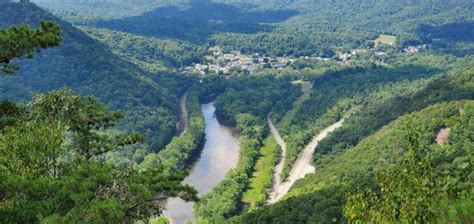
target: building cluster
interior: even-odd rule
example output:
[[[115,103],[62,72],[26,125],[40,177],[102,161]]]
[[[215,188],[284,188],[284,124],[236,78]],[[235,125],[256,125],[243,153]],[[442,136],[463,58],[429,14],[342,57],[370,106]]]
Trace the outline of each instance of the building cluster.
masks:
[[[209,73],[222,74],[229,74],[235,71],[242,71],[250,74],[256,71],[267,69],[282,69],[292,64],[298,60],[308,60],[329,61],[334,60],[341,63],[350,64],[352,60],[356,59],[360,56],[367,55],[381,56],[386,54],[386,52],[382,50],[368,49],[354,49],[342,51],[337,51],[333,57],[328,58],[311,56],[289,57],[271,57],[264,55],[257,54],[251,55],[245,55],[238,52],[227,53],[223,53],[219,47],[213,47],[209,49],[209,54],[206,58],[206,63],[201,64],[201,63],[194,64],[185,68],[185,71],[198,73],[202,75],[205,75]],[[409,46],[400,51],[400,53],[415,53],[424,49],[428,49],[430,45],[422,44],[424,45]]]
[[[198,63],[192,66],[186,67],[185,70],[190,71],[195,71],[203,75],[210,73],[223,74],[229,74],[235,71],[241,71],[251,73],[255,71],[269,68],[278,69],[282,69],[287,66],[292,64],[296,59],[288,57],[270,57],[258,54],[250,55],[244,55],[237,52],[229,53],[223,53],[218,47],[214,47],[209,49],[211,55],[206,58],[209,63],[203,64]]]
[[[410,46],[409,46],[403,49],[401,52],[406,53],[416,53],[422,50],[427,49],[430,47],[426,44],[422,44],[424,45]]]
[[[365,53],[368,51],[365,49],[352,49],[349,51],[340,51],[336,52],[336,59],[343,62],[347,62],[352,58]]]

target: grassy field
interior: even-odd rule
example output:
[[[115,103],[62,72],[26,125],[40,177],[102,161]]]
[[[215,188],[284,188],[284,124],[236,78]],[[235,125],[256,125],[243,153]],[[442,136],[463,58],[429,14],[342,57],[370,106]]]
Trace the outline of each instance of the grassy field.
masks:
[[[395,44],[397,39],[396,36],[388,35],[381,34],[378,38],[374,40],[375,44],[375,48],[376,47],[380,44],[384,44],[393,45]]]
[[[265,139],[264,144],[260,152],[260,157],[256,164],[255,168],[255,172],[250,180],[250,186],[248,190],[244,193],[243,200],[247,206],[248,210],[253,210],[265,204],[268,196],[267,193],[268,189],[270,188],[273,181],[274,166],[277,162],[279,155],[279,147],[274,138],[271,135]]]

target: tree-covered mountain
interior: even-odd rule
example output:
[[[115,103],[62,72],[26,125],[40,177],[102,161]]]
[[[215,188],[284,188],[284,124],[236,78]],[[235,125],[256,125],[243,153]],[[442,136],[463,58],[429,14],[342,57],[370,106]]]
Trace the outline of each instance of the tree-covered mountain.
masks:
[[[195,201],[192,189],[178,185],[186,172],[177,172],[189,167],[205,142],[206,123],[200,109],[200,104],[213,99],[219,121],[236,127],[240,134],[240,150],[237,165],[216,187],[201,198],[194,207],[197,223],[397,223],[473,223],[473,179],[474,51],[474,4],[469,0],[425,1],[413,0],[392,1],[320,0],[78,0],[32,0],[48,12],[32,3],[0,0],[0,40],[6,40],[0,46],[10,52],[0,52],[0,66],[13,66],[14,76],[0,76],[0,206],[0,222],[93,222],[95,215],[103,222],[135,222],[160,213],[163,205],[151,203],[156,197],[162,199],[160,192],[176,196],[183,190]],[[326,128],[340,120],[342,125],[322,140],[307,158],[316,171],[297,181],[282,200],[274,204],[266,203],[273,180],[287,177],[309,142]],[[174,135],[179,111],[186,111],[187,126],[182,134]],[[275,142],[268,127],[272,120],[283,140]],[[57,48],[56,27],[43,20],[56,21],[60,26],[62,43]],[[225,75],[210,67],[223,68],[230,64],[235,65]],[[49,41],[34,37],[34,31],[51,37]],[[262,66],[252,71],[243,68],[246,63]],[[282,159],[282,172],[273,168]],[[126,116],[110,111],[105,107],[125,112]],[[145,144],[140,143],[142,135],[133,132],[145,133]],[[193,67],[203,73],[194,74]],[[182,100],[178,110],[178,95]],[[191,68],[181,74],[183,67]]]
[[[208,52],[207,48],[183,42],[172,40],[165,40],[156,38],[140,36],[122,32],[105,29],[99,29],[85,26],[80,28],[89,35],[110,47],[114,53],[116,53],[125,57],[132,62],[147,70],[156,72],[162,70],[173,69],[173,70],[182,68],[186,66],[190,66],[194,63],[199,63],[204,61],[204,57]]]
[[[343,210],[347,200],[347,195],[371,189],[378,193],[376,183],[381,180],[383,171],[392,166],[403,166],[400,162],[404,152],[408,150],[410,130],[415,130],[423,147],[419,147],[435,169],[435,179],[440,180],[445,175],[456,179],[461,171],[465,176],[451,183],[457,191],[456,196],[445,198],[443,204],[429,205],[432,211],[437,211],[429,217],[438,220],[472,220],[472,215],[468,211],[473,208],[469,201],[472,197],[472,181],[465,177],[472,175],[472,140],[472,98],[474,100],[473,81],[474,75],[472,67],[462,72],[435,78],[427,83],[407,84],[381,91],[366,98],[367,102],[363,104],[363,109],[350,115],[342,127],[331,135],[318,146],[315,165],[317,172],[297,182],[285,199],[280,202],[231,220],[237,223],[272,223],[276,221],[286,223],[325,223],[335,221],[347,221],[348,217],[344,217]],[[379,123],[378,117],[390,118],[392,113],[397,113],[397,117],[413,110],[422,110],[397,119],[381,129],[372,125]],[[447,127],[452,129],[446,144],[439,146],[435,140],[440,130]],[[368,129],[376,132],[367,137],[360,136],[360,130]],[[471,101],[457,101],[432,105],[438,102],[449,101],[455,99],[470,99]],[[322,148],[332,150],[321,157]],[[359,137],[360,141],[355,141],[350,136]],[[442,192],[447,193],[448,190],[438,186]],[[419,89],[413,92],[410,88]],[[340,146],[350,147],[345,149]]]
[[[432,1],[371,1],[363,2],[352,0],[343,0],[333,1],[329,0],[313,1],[298,0],[294,1],[253,1],[241,0],[201,1],[196,0],[172,2],[155,1],[149,9],[140,14],[126,13],[113,8],[121,8],[121,3],[133,9],[147,4],[132,4],[128,1],[98,2],[84,2],[79,5],[73,4],[65,4],[54,1],[37,1],[42,5],[61,12],[73,10],[86,18],[88,14],[97,14],[104,10],[117,14],[114,19],[104,18],[98,22],[94,20],[87,22],[97,26],[146,36],[163,37],[202,43],[216,44],[226,46],[228,50],[232,49],[250,53],[265,53],[275,55],[327,55],[329,50],[355,48],[369,45],[382,33],[396,35],[398,47],[422,43],[431,44],[441,50],[446,50],[453,54],[465,55],[473,52],[471,29],[474,18],[472,2],[468,0],[453,0],[433,3]],[[121,2],[115,6],[108,5]],[[456,36],[452,33],[463,34]]]
[[[406,137],[412,127],[417,127],[423,147],[417,149],[427,158],[434,169],[435,176],[430,179],[433,183],[447,181],[445,178],[450,178],[448,188],[441,186],[429,186],[430,190],[442,192],[446,197],[440,194],[433,195],[430,199],[427,195],[419,196],[424,198],[408,198],[400,199],[399,206],[393,204],[390,209],[402,209],[406,206],[410,206],[410,200],[416,200],[420,207],[414,208],[410,212],[421,212],[417,209],[429,209],[429,215],[423,220],[452,221],[464,223],[468,220],[472,220],[472,187],[472,181],[466,177],[472,174],[472,146],[472,136],[468,133],[472,132],[472,101],[457,101],[437,105],[399,119],[372,136],[366,139],[357,146],[335,157],[331,162],[317,167],[318,172],[299,182],[292,191],[291,195],[281,202],[235,219],[230,221],[237,223],[272,223],[276,222],[289,223],[325,223],[335,221],[340,222],[350,217],[343,218],[343,207],[347,202],[347,195],[374,188],[377,193],[377,182],[382,180],[380,175],[389,167],[398,166],[400,170],[406,169],[401,161],[409,143]],[[447,143],[440,145],[435,142],[436,136],[442,128],[449,126],[451,131]],[[409,191],[418,186],[405,185],[397,189],[407,196]],[[453,190],[457,192],[449,196]],[[404,221],[412,221],[415,219],[407,219]],[[395,180],[395,175],[390,177]],[[418,176],[413,178],[422,178]]]
[[[213,43],[232,46],[233,49],[242,49],[246,52],[265,52],[278,55],[325,55],[325,48],[336,49],[346,49],[369,45],[381,33],[391,34],[397,36],[397,45],[401,46],[419,43],[432,43],[442,49],[457,48],[457,52],[453,50],[450,52],[465,55],[473,52],[472,37],[464,36],[461,47],[459,43],[460,39],[455,40],[443,34],[454,33],[468,34],[474,18],[473,6],[471,1],[457,0],[432,3],[432,1],[367,1],[363,2],[352,0],[343,0],[333,1],[329,0],[313,1],[298,0],[294,1],[240,1],[223,1],[222,2],[257,4],[265,8],[272,7],[297,10],[299,14],[278,25],[272,32],[260,33],[253,35],[231,34],[220,34],[213,37]],[[428,26],[428,32],[424,32]],[[431,32],[435,29],[439,32]]]
[[[36,92],[43,92],[64,87],[71,87],[76,93],[97,97],[112,108],[126,112],[128,116],[120,126],[122,129],[143,131],[147,133],[147,141],[153,150],[159,150],[170,140],[174,133],[177,116],[177,96],[186,85],[182,77],[171,74],[155,74],[149,73],[135,65],[113,54],[106,46],[95,40],[69,24],[53,16],[31,3],[0,3],[0,27],[5,28],[11,25],[25,23],[34,27],[38,25],[41,20],[54,20],[60,24],[63,35],[63,43],[57,48],[47,50],[35,56],[33,60],[19,62],[21,68],[16,76],[4,78],[0,84],[3,99],[7,98],[25,102]]]
[[[169,5],[174,5],[187,2],[187,0],[112,0],[68,0],[64,1],[56,0],[34,0],[34,2],[46,9],[50,10],[55,14],[59,15],[63,18],[65,18],[69,21],[81,23],[86,23],[102,19],[115,19],[134,15],[138,15],[157,7],[161,7]]]

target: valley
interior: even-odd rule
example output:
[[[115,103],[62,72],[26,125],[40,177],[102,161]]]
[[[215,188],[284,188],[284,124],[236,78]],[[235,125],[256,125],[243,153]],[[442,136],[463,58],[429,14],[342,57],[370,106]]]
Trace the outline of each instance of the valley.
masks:
[[[390,1],[322,0],[315,2],[300,0],[285,1],[271,0],[78,0],[0,0],[0,223],[150,223],[154,224],[289,223],[472,223],[474,219],[473,149],[474,89],[474,4],[468,0],[441,2],[421,1]]]
[[[215,108],[214,103],[201,104],[201,107],[205,122],[205,139],[201,151],[197,154],[191,167],[191,172],[183,181],[183,183],[191,185],[198,191],[198,195],[203,195],[207,193],[216,185],[223,180],[227,172],[235,167],[238,161],[239,147],[239,136],[237,131],[231,127],[223,126],[217,119],[215,115]],[[164,213],[165,216],[170,218],[173,223],[185,223],[185,221],[194,220],[193,209],[193,203],[186,202],[178,198],[169,198],[165,204],[166,210]]]

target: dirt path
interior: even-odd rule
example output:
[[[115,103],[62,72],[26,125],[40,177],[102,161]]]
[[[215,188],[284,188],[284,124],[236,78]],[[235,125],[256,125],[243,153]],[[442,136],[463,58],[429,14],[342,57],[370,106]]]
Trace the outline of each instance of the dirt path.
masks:
[[[279,189],[281,184],[281,174],[283,170],[286,152],[286,144],[282,138],[278,131],[274,125],[271,119],[271,114],[267,115],[267,120],[272,134],[281,149],[281,153],[280,158],[278,163],[275,167],[273,183],[272,191],[269,195],[269,203],[271,203],[271,200],[277,196],[276,193],[276,189]]]
[[[319,142],[323,139],[330,133],[341,126],[342,126],[344,119],[341,120],[331,125],[322,131],[317,135],[313,139],[304,149],[297,160],[293,165],[292,169],[286,182],[282,183],[275,184],[269,199],[267,203],[272,204],[278,201],[287,194],[292,185],[298,180],[304,177],[306,174],[315,172],[315,168],[311,164],[311,163],[315,149]]]
[[[178,105],[179,103],[179,120],[176,127],[177,127],[176,136],[181,136],[186,133],[188,122],[188,116],[186,108],[186,99],[188,95],[188,91],[184,92],[179,98]]]

